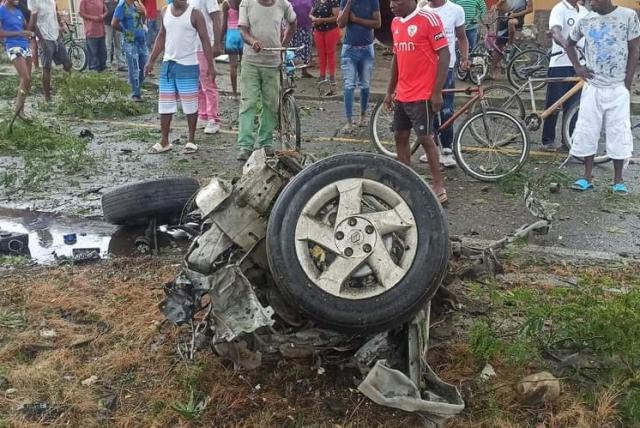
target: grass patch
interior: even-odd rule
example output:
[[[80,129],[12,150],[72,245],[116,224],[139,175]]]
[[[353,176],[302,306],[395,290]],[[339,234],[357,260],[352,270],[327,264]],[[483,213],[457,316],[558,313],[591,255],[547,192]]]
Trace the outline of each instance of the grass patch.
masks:
[[[0,307],[0,328],[15,329],[19,329],[25,325],[25,321],[24,314],[10,310],[6,308]],[[7,374],[0,371],[0,375]],[[2,370],[6,373],[6,368]]]
[[[136,103],[129,98],[130,88],[126,82],[109,73],[76,73],[69,78],[65,77],[58,79],[56,83],[58,89],[59,101],[57,105],[57,113],[82,118],[123,118],[145,114],[153,111],[153,105],[149,103]]]
[[[15,122],[12,132],[8,131],[11,113],[6,112],[1,116],[5,119],[0,120],[0,153],[21,156],[24,162],[22,171],[6,169],[0,177],[0,183],[3,187],[36,188],[43,184],[54,174],[73,174],[93,168],[96,164],[96,159],[87,152],[87,140],[74,136],[61,124],[53,120],[44,121],[38,118],[34,119],[32,123],[25,123],[19,120]]]
[[[159,139],[159,134],[148,129],[128,129],[122,132],[122,138],[126,140],[130,140],[138,142],[153,142]]]
[[[5,267],[24,267],[30,265],[30,259],[24,256],[1,255],[0,258],[0,267],[4,266]]]

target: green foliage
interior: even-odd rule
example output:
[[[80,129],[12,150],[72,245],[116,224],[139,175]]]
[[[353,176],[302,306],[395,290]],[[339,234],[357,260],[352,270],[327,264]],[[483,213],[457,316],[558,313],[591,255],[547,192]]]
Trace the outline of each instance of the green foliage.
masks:
[[[71,174],[86,170],[95,166],[95,159],[87,153],[87,140],[74,136],[60,124],[52,120],[45,122],[39,119],[34,119],[30,124],[17,119],[10,133],[9,126],[12,113],[5,112],[0,116],[4,118],[0,122],[0,153],[22,156],[24,162],[23,173],[19,174],[10,170],[5,171],[0,177],[0,183],[5,187],[36,187],[47,181],[53,173]]]
[[[209,399],[202,399],[199,393],[196,392],[195,388],[190,388],[189,397],[188,401],[184,403],[176,403],[171,406],[173,410],[177,412],[181,416],[186,419],[191,421],[199,419],[205,411],[208,404]]]
[[[0,307],[0,328],[18,329],[25,325],[25,319],[24,314],[13,311],[6,308]]]
[[[0,257],[0,266],[23,267],[29,265],[30,261],[29,259],[23,256],[14,256],[4,255]]]
[[[130,91],[128,84],[113,74],[103,73],[86,73],[80,74],[76,73],[69,77],[63,77],[56,82],[60,99],[57,108],[57,113],[82,118],[122,118],[140,115],[153,111],[150,104],[133,102],[128,96]]]

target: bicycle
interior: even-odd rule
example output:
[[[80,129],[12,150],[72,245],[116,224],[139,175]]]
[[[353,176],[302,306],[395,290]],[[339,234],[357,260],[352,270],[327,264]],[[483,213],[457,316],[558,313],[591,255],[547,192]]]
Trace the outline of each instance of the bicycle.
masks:
[[[496,31],[492,30],[492,26],[500,19],[504,19],[504,17],[497,17],[488,22],[480,21],[485,28],[484,37],[478,44],[470,54],[470,58],[474,64],[476,68],[471,70],[480,70],[475,73],[468,73],[469,78],[476,86],[480,82],[485,79],[489,71],[492,57],[495,51],[501,58],[500,65],[502,69],[507,69],[513,58],[518,54],[529,49],[539,49],[540,45],[536,42],[523,40],[513,43],[509,48],[498,45],[498,39],[505,39],[506,37],[502,35],[498,35]],[[481,58],[481,60],[472,60],[475,58]],[[462,76],[461,72],[458,76]]]
[[[484,91],[481,85],[459,89],[446,89],[442,93],[464,93],[472,96],[454,115],[435,130],[435,139],[438,144],[441,132],[451,127],[456,120],[469,111],[470,115],[462,124],[455,138],[453,151],[456,161],[466,174],[480,181],[495,181],[520,170],[526,162],[530,150],[527,133],[520,121],[508,113],[490,108],[484,95]],[[370,133],[372,141],[379,152],[396,158],[393,122],[393,110],[389,112],[381,100],[373,110],[370,122]],[[412,155],[420,145],[412,132],[411,149]],[[506,155],[504,160],[499,155]],[[477,110],[473,110],[474,105]]]
[[[281,64],[279,68],[280,93],[278,111],[278,131],[283,150],[299,150],[301,146],[301,128],[299,108],[293,95],[295,86],[295,71],[306,66],[299,66],[295,65],[294,60],[295,52],[303,48],[302,47],[286,48],[263,48],[262,51],[280,52]]]
[[[77,26],[75,25],[72,27],[69,23],[65,22],[65,25],[68,31],[63,32],[62,39],[64,45],[67,50],[72,66],[73,70],[80,72],[86,69],[87,65],[87,54],[86,47],[78,41],[81,39],[77,37]]]
[[[517,89],[530,78],[539,79],[547,77],[550,61],[552,57],[563,54],[562,50],[552,54],[551,49],[544,50],[535,48],[533,49],[528,49],[517,54],[513,57],[507,68],[507,77],[510,84]],[[534,91],[538,90],[545,86],[547,82],[541,81],[532,87]],[[576,47],[580,60],[584,60],[584,52],[580,47]]]

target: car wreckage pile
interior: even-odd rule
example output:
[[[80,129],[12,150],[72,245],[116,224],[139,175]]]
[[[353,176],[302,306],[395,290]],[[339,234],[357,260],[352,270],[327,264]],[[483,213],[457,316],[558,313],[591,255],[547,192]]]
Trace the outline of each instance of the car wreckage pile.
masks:
[[[211,345],[220,356],[232,360],[237,368],[256,369],[265,361],[280,358],[313,357],[325,364],[346,360],[363,375],[358,390],[378,404],[419,413],[436,427],[465,409],[459,389],[440,380],[426,363],[431,302],[446,274],[451,248],[445,215],[433,192],[418,174],[393,159],[374,154],[356,153],[336,155],[317,162],[296,153],[283,153],[270,159],[257,150],[243,168],[243,175],[233,183],[214,177],[194,198],[202,228],[189,247],[181,274],[165,287],[166,298],[160,305],[161,312],[174,324],[191,326],[191,338],[178,347],[184,358],[192,358],[198,348]],[[474,256],[481,265],[492,262],[493,250],[509,242],[502,240],[494,247],[477,249]],[[548,226],[551,219],[542,219],[542,226]],[[539,221],[526,232],[540,227]]]

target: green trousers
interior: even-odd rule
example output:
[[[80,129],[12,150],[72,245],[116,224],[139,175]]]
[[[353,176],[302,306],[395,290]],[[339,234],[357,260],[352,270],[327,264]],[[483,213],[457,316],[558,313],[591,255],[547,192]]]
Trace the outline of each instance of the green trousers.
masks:
[[[278,68],[261,67],[245,63],[241,65],[240,90],[241,97],[239,115],[238,143],[241,149],[253,150],[255,141],[253,135],[255,116],[259,113],[259,125],[257,133],[257,142],[260,147],[271,147],[273,142],[273,133],[278,126],[279,86],[279,72]],[[258,105],[262,105],[259,112]]]

